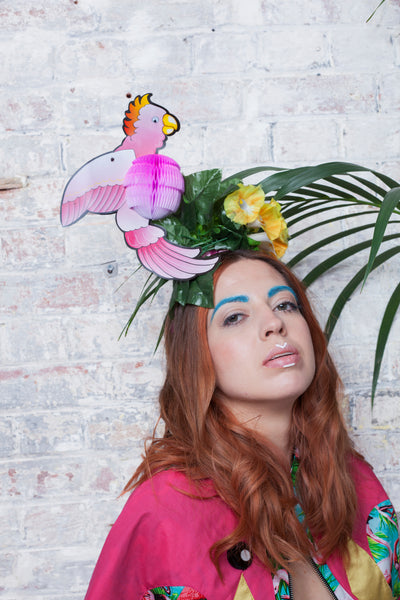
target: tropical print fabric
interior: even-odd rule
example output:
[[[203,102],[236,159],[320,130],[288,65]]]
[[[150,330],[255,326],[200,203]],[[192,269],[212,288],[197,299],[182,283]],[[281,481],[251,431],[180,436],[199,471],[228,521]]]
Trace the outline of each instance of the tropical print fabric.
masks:
[[[150,590],[143,596],[143,600],[207,600],[203,595],[189,587],[185,586],[160,586],[162,587],[157,587]]]
[[[371,512],[368,518],[367,525],[367,534],[369,547],[373,557],[392,589],[393,594],[396,599],[400,596],[400,583],[399,570],[400,556],[398,526],[396,513],[389,499],[378,504]]]

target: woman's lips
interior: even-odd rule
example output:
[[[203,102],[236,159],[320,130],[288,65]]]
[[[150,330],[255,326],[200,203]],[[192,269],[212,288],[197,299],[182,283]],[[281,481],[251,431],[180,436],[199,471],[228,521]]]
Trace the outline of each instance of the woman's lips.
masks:
[[[283,349],[274,348],[267,356],[262,365],[269,368],[284,368],[296,365],[300,357],[298,352],[296,348],[291,346],[287,346]]]

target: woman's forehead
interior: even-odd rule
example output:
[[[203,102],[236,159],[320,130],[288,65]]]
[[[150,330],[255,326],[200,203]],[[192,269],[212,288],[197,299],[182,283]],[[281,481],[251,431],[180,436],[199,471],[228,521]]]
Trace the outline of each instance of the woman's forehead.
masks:
[[[247,290],[251,290],[264,289],[266,293],[271,287],[280,286],[288,286],[284,276],[268,263],[261,260],[242,259],[231,264],[225,268],[219,277],[215,287],[215,300],[229,292],[243,292]]]

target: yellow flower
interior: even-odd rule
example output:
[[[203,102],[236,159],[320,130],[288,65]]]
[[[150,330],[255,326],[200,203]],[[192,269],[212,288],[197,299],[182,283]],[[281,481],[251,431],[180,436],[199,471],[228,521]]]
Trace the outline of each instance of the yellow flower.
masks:
[[[284,254],[288,245],[288,232],[286,223],[280,211],[280,204],[273,199],[269,203],[265,203],[260,210],[258,219],[263,229],[272,243],[276,254],[280,259]]]
[[[233,192],[226,197],[224,203],[225,212],[229,219],[236,223],[243,225],[251,223],[257,219],[260,211],[264,203],[265,195],[261,187],[259,186],[249,185],[245,186],[240,183],[238,185],[239,189]]]

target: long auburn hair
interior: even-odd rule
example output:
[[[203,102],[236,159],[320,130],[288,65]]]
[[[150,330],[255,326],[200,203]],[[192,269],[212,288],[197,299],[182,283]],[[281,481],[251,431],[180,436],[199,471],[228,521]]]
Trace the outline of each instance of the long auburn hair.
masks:
[[[357,506],[357,499],[351,472],[351,456],[358,456],[348,435],[338,404],[341,392],[340,380],[328,351],[325,337],[314,315],[301,283],[284,264],[263,252],[239,250],[225,253],[214,275],[214,285],[225,268],[236,261],[250,259],[265,261],[280,273],[297,295],[301,312],[309,327],[314,348],[316,369],[312,384],[293,405],[289,440],[299,456],[295,495],[287,461],[272,444],[241,422],[219,401],[214,369],[207,342],[207,308],[175,305],[172,317],[168,317],[165,328],[166,376],[159,398],[161,418],[166,425],[163,437],[154,435],[146,449],[144,459],[124,489],[125,493],[160,471],[172,468],[183,472],[194,481],[210,477],[218,494],[237,513],[238,525],[229,535],[215,543],[210,550],[211,558],[219,571],[219,557],[237,543],[245,541],[253,553],[273,572],[281,565],[290,569],[291,560],[303,560],[316,550],[296,516],[295,507],[299,501],[305,515],[305,524],[312,533],[320,556],[326,560],[334,551],[346,558],[347,542],[351,537]]]

